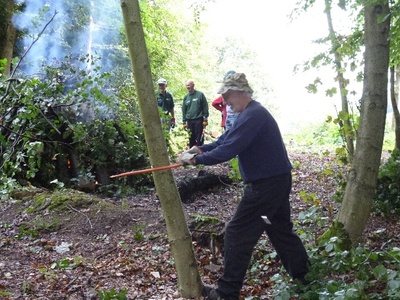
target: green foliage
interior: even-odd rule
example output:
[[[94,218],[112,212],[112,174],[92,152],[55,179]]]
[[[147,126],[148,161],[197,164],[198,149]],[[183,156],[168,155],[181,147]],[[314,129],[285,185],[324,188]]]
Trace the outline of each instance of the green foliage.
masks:
[[[92,181],[99,180],[100,170],[105,170],[111,174],[141,167],[147,165],[147,150],[141,123],[136,121],[135,105],[129,105],[123,100],[119,101],[118,96],[107,87],[109,73],[101,73],[99,68],[86,69],[84,64],[88,56],[76,57],[75,63],[70,56],[56,67],[45,67],[45,77],[22,78],[8,82],[0,79],[0,92],[6,101],[0,103],[2,123],[0,127],[0,145],[3,150],[0,162],[3,171],[0,183],[3,187],[1,197],[6,198],[11,190],[19,183],[24,183],[26,178],[34,184],[50,187],[52,182],[59,182],[72,187],[75,183],[81,184],[83,179]],[[138,181],[146,185],[145,177],[125,179],[125,181],[117,180],[113,183]],[[74,67],[81,64],[81,69]]]
[[[7,60],[6,58],[2,58],[1,60],[0,58],[0,76],[1,78],[1,73],[4,71],[7,64]]]
[[[231,169],[229,174],[229,178],[233,180],[234,181],[239,181],[242,179],[239,167],[239,161],[237,157],[232,159],[229,162],[231,166]]]
[[[356,138],[356,133],[358,129],[359,125],[359,116],[357,116],[340,111],[335,118],[329,115],[326,122],[330,123],[331,122],[337,126],[338,133],[341,138],[342,142],[342,146],[337,148],[336,151],[338,161],[342,164],[346,164],[349,162],[348,155],[347,147],[345,142],[347,138],[351,138],[354,141]]]
[[[17,181],[13,178],[8,177],[7,174],[3,173],[0,176],[0,201],[8,199],[13,190],[20,186]]]
[[[144,224],[138,224],[133,227],[132,230],[134,234],[134,240],[139,242],[144,240],[145,236],[144,235],[144,230],[147,226]]]
[[[82,182],[104,181],[107,177],[106,170],[112,174],[148,166],[146,147],[137,104],[134,100],[136,96],[128,54],[123,40],[124,36],[119,4],[111,2],[100,3],[94,10],[89,4],[73,0],[65,0],[64,7],[69,11],[67,20],[57,20],[56,34],[49,36],[45,30],[38,44],[43,40],[63,51],[74,53],[65,57],[64,61],[56,61],[50,66],[45,65],[49,60],[40,53],[32,58],[28,55],[12,65],[19,67],[9,82],[0,76],[0,145],[1,149],[0,168],[5,171],[0,175],[1,199],[6,199],[15,186],[26,183],[27,178],[32,184],[58,188],[80,186]],[[171,89],[182,97],[186,92],[183,81],[191,77],[191,67],[200,70],[200,66],[184,64],[191,57],[198,57],[197,46],[200,42],[200,31],[192,19],[170,12],[175,5],[179,7],[181,2],[160,1],[156,3],[140,1],[144,28],[149,51],[152,72],[155,78],[162,76],[169,79]],[[88,25],[92,16],[102,28],[102,40],[92,44],[92,52],[105,58],[100,60],[88,55],[80,55],[73,51],[82,42],[77,38]],[[100,182],[102,192],[121,193],[151,184],[150,175],[116,179],[106,186]],[[35,37],[51,16],[48,5],[38,9],[37,16],[30,14],[32,26],[25,28],[25,36]],[[183,135],[178,129],[166,134],[166,139],[172,158],[185,147],[178,142],[170,143],[175,136]],[[40,60],[44,67],[33,77],[27,77],[20,73],[34,65],[38,65]],[[61,168],[68,162],[70,166],[67,171]],[[1,60],[0,68],[4,68],[6,61]],[[29,51],[34,52],[35,46]],[[173,50],[168,45],[174,45]]]
[[[22,224],[19,228],[18,231],[18,235],[15,237],[18,239],[33,239],[37,238],[39,234],[37,230],[31,229],[26,224]]]
[[[391,3],[391,14],[390,35],[391,44],[390,51],[390,66],[392,66],[397,67],[400,61],[400,57],[398,51],[396,51],[398,48],[400,42],[400,38],[399,34],[400,30],[400,24],[399,19],[400,5],[398,2],[395,2]]]
[[[306,288],[300,299],[396,299],[400,291],[400,285],[392,283],[394,278],[399,278],[400,272],[396,267],[400,252],[398,248],[374,251],[365,247],[358,247],[344,252],[339,245],[342,241],[335,237],[320,243],[318,248],[313,249],[309,252],[311,261],[311,270],[307,278],[313,282]],[[348,278],[350,281],[342,280],[339,278]],[[338,280],[331,279],[336,277]]]
[[[295,134],[288,136],[289,139],[293,140],[296,145],[309,146],[314,146],[312,147],[321,146],[325,146],[332,147],[342,145],[343,141],[340,135],[337,125],[330,122],[325,122],[321,123],[315,124],[305,126]]]
[[[359,124],[359,118],[358,116],[354,116],[350,114],[340,111],[336,117],[337,118],[333,118],[330,116],[328,116],[327,122],[332,122],[335,124],[340,126],[340,128],[342,136],[350,136],[354,138],[355,138],[355,132],[358,128]],[[352,123],[353,127],[350,127],[346,126],[346,122],[344,122],[349,120],[352,120]]]
[[[81,258],[83,257],[76,257],[72,258],[65,258],[58,261],[52,263],[51,265],[51,269],[58,269],[71,270],[82,264],[83,259]]]
[[[330,237],[314,239],[314,236],[320,235],[320,230],[327,227],[330,223],[324,216],[324,209],[318,205],[313,205],[300,216],[301,236],[306,243],[306,247],[310,258],[310,270],[306,278],[311,283],[305,286],[296,281],[291,281],[289,275],[283,271],[270,277],[270,281],[274,284],[272,288],[273,299],[301,299],[333,299],[397,299],[400,294],[400,270],[399,266],[400,256],[400,248],[385,246],[379,249],[372,249],[367,246],[360,246],[346,250],[342,247],[344,240],[332,231]],[[261,239],[255,253],[257,259],[252,260],[250,267],[250,273],[260,277],[260,273],[269,276],[268,267],[276,258],[276,252],[268,248],[269,240]],[[251,278],[249,282],[255,279]]]
[[[3,299],[8,299],[8,296],[11,296],[12,294],[13,293],[0,289],[0,297],[5,298]]]
[[[121,119],[96,119],[89,123],[79,123],[73,126],[74,137],[72,141],[76,144],[75,149],[79,154],[81,161],[80,167],[83,172],[87,172],[94,175],[97,168],[102,168],[114,173],[126,171],[126,168],[138,168],[147,165],[147,150],[145,146],[144,134],[141,127],[139,127],[129,119],[123,118]]]
[[[188,131],[184,129],[180,126],[177,126],[169,131],[165,131],[164,134],[166,138],[169,151],[174,158],[178,153],[182,153],[183,151],[187,149],[187,146],[189,138],[189,131]]]
[[[327,230],[318,238],[319,243],[321,244],[327,241],[328,240],[335,239],[336,243],[336,246],[343,251],[348,250],[351,248],[351,241],[347,233],[344,229],[344,225],[336,220],[334,220]]]
[[[384,216],[399,215],[400,211],[400,149],[395,149],[397,150],[392,151],[391,155],[387,162],[382,165],[379,170],[376,191],[375,195],[374,200],[373,212]]]
[[[108,291],[99,291],[98,294],[100,300],[114,300],[112,299],[120,300],[124,300],[128,299],[126,295],[127,295],[127,290],[122,290],[118,292],[114,289],[112,289]]]
[[[385,129],[385,135],[383,143],[382,151],[392,151],[395,147],[395,132],[392,130],[388,130],[388,126],[386,126]]]
[[[184,83],[187,79],[192,77],[192,70],[200,71],[202,67],[197,65],[197,60],[192,60],[189,67],[187,63],[191,57],[198,57],[199,51],[197,50],[201,48],[200,41],[201,32],[195,24],[193,20],[181,15],[181,1],[174,1],[174,2],[162,0],[156,2],[140,1],[141,14],[148,53],[151,63],[153,76],[155,80],[159,77],[167,78],[169,84],[168,88],[174,96],[175,100],[182,99],[187,92]]]
[[[36,141],[34,142],[30,142],[25,144],[24,147],[24,151],[26,151],[27,161],[27,166],[26,177],[27,179],[34,178],[37,172],[38,172],[41,165],[41,155],[43,154],[44,150],[44,146],[43,142]]]
[[[327,227],[331,223],[333,219],[333,215],[334,205],[328,201],[322,201],[316,197],[316,194],[304,191],[300,191],[299,194],[304,202],[311,205],[308,209],[300,212],[296,222],[294,222],[302,226],[299,229],[299,234],[306,240],[317,241],[319,235],[321,234],[320,231]],[[317,228],[321,230],[309,230],[313,228]],[[327,216],[322,217],[322,215],[327,213]]]
[[[192,217],[194,217],[194,221],[196,225],[196,229],[200,228],[205,225],[212,224],[217,224],[221,221],[218,218],[210,216],[200,214],[196,214]]]

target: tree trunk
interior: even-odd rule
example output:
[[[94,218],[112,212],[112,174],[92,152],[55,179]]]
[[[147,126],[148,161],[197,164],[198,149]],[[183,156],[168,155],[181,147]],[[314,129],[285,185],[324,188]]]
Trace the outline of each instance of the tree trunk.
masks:
[[[338,221],[342,223],[351,240],[353,247],[359,242],[369,218],[375,191],[383,143],[387,105],[387,93],[389,58],[389,34],[390,24],[388,0],[382,0],[375,2],[365,2],[364,16],[365,20],[365,60],[363,90],[361,101],[361,108],[360,123],[353,166],[349,173],[348,180],[342,204],[338,216]]]
[[[325,0],[325,13],[327,17],[329,32],[329,38],[331,42],[332,47],[332,51],[334,55],[334,62],[336,73],[341,99],[341,111],[345,114],[346,118],[340,120],[339,124],[342,135],[345,139],[347,151],[347,157],[349,162],[353,162],[354,150],[354,131],[353,126],[351,122],[349,110],[347,94],[348,94],[347,87],[347,80],[344,78],[341,55],[339,54],[338,49],[340,45],[337,39],[335,31],[334,31],[331,13],[331,0]]]
[[[10,75],[11,63],[13,56],[13,51],[16,38],[16,29],[13,25],[12,21],[12,17],[14,12],[14,1],[10,0],[0,0],[0,7],[2,7],[2,11],[0,14],[0,22],[1,26],[0,31],[0,59],[7,58],[7,63],[3,72],[1,72],[7,76]]]
[[[396,89],[395,88],[397,82],[397,89],[399,89],[399,85],[400,75],[399,65],[398,64],[396,68],[396,72],[394,67],[389,68],[391,72],[390,75],[391,97],[391,101],[393,109],[394,130],[395,132],[395,149],[400,149],[400,114],[398,106],[398,98],[399,92],[396,93]],[[396,78],[397,80],[394,79]]]
[[[131,60],[132,60],[133,72],[138,100],[151,164],[156,167],[170,164],[166,144],[163,134],[156,101],[156,97],[154,92],[149,60],[146,47],[138,0],[121,0],[121,4]],[[192,244],[192,239],[185,218],[177,187],[171,170],[153,172],[153,176],[156,188],[161,204],[166,224],[167,232],[178,275],[178,288],[184,298],[200,297],[202,289],[202,284],[196,261]]]

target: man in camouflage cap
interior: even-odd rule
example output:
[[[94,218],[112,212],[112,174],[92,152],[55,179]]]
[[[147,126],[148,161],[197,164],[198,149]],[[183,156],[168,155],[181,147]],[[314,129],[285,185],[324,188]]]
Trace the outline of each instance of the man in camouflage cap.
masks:
[[[222,163],[238,156],[240,172],[243,180],[246,184],[242,198],[231,220],[226,227],[224,250],[224,270],[216,289],[209,286],[204,286],[203,295],[210,299],[238,300],[248,266],[255,246],[262,234],[266,232],[284,267],[292,277],[304,284],[308,281],[304,278],[308,272],[309,259],[306,251],[299,237],[293,230],[289,197],[291,191],[292,179],[291,172],[292,166],[290,162],[276,121],[266,108],[252,98],[253,92],[244,73],[234,73],[225,78],[218,92],[223,96],[225,102],[236,112],[240,113],[232,128],[221,135],[215,142],[197,147],[195,146],[183,153],[180,160],[183,165],[212,165]]]

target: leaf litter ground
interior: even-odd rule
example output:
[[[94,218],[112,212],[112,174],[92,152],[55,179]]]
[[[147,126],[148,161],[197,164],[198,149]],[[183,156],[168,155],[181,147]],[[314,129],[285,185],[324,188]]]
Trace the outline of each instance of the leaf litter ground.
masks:
[[[44,211],[37,213],[27,213],[20,202],[9,201],[0,203],[0,299],[99,299],[98,292],[119,294],[122,290],[127,290],[127,299],[181,299],[177,287],[177,275],[173,266],[173,258],[170,253],[160,204],[155,191],[142,195],[129,196],[122,198],[106,198],[102,200],[113,205],[113,209],[95,206],[80,208],[70,206],[64,212],[55,214]],[[328,175],[330,170],[337,171],[339,168],[331,157],[305,153],[291,153],[290,157],[295,167],[293,171],[293,189],[291,197],[293,220],[301,212],[306,210],[317,200],[328,218],[332,218],[338,209],[332,198],[338,185],[333,177]],[[182,206],[189,221],[194,215],[205,215],[214,216],[225,222],[229,221],[242,194],[243,184],[224,185],[194,194],[191,202]],[[265,236],[254,251],[255,261],[263,261],[262,272],[256,270],[248,273],[242,292],[242,299],[252,296],[262,299],[274,299],[271,295],[271,277],[277,273],[284,273],[278,260],[272,256],[267,260],[261,260],[265,253],[273,253]],[[221,274],[223,257],[213,247],[199,246],[194,241],[194,250],[203,282],[207,284],[215,284]],[[388,241],[400,245],[397,235],[397,220],[392,221],[372,216],[366,230],[364,241],[372,248],[379,248]],[[182,168],[173,171],[176,179],[196,177],[199,170],[194,168]],[[226,175],[230,172],[227,163],[204,168],[216,174]],[[26,224],[34,224],[42,230],[34,231],[24,230]],[[30,201],[26,199],[23,205],[28,206]]]

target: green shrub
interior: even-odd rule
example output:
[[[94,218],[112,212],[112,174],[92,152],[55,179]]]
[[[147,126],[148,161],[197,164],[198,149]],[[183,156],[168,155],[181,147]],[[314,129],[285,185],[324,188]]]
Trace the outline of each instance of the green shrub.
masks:
[[[373,212],[385,216],[396,214],[400,213],[400,150],[397,149],[392,152],[390,157],[387,162],[382,165],[379,171],[376,192],[374,200]]]
[[[268,267],[276,260],[276,253],[267,245],[271,244],[268,239],[261,239],[254,252],[258,259],[253,259],[250,266],[250,277],[254,274],[255,278],[250,278],[248,284],[256,282],[260,273],[270,277],[269,282],[273,284],[271,288],[273,299],[287,300],[292,299],[324,299],[329,300],[344,299],[400,299],[400,270],[399,266],[400,256],[400,249],[387,244],[379,249],[371,249],[369,245],[343,250],[343,240],[335,235],[325,239],[314,239],[316,235],[320,234],[320,230],[330,225],[326,221],[322,207],[314,205],[304,212],[297,227],[303,225],[301,237],[305,244],[310,260],[310,270],[306,277],[310,283],[305,286],[298,282],[290,280],[289,276],[284,270],[272,276],[268,271]]]
[[[122,91],[112,88],[112,80],[109,73],[102,73],[100,68],[93,66],[89,71],[86,67],[87,56],[74,58],[68,57],[57,65],[44,67],[42,75],[29,78],[20,73],[14,76],[19,79],[10,81],[0,78],[0,95],[5,99],[0,104],[0,126],[0,147],[2,151],[0,158],[0,167],[2,171],[0,185],[3,192],[0,196],[4,199],[17,184],[26,185],[28,179],[31,184],[50,188],[55,186],[50,182],[59,182],[68,187],[86,187],[86,182],[100,182],[103,192],[110,191],[114,194],[124,189],[152,185],[151,175],[136,176],[108,181],[110,175],[148,166],[147,150],[137,105],[132,99],[126,101],[127,85]],[[167,144],[171,137],[166,134]]]

